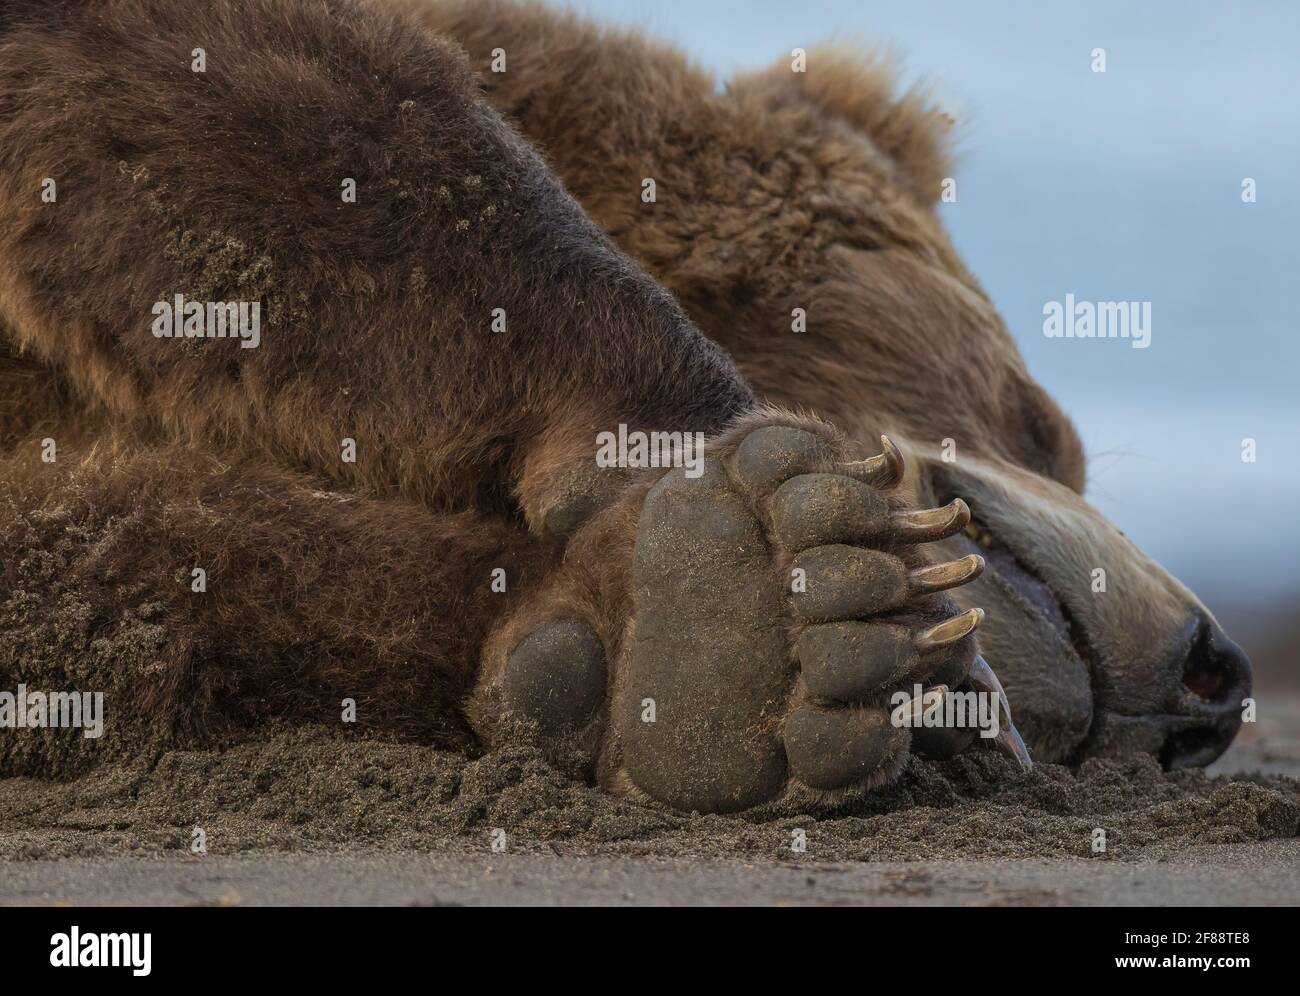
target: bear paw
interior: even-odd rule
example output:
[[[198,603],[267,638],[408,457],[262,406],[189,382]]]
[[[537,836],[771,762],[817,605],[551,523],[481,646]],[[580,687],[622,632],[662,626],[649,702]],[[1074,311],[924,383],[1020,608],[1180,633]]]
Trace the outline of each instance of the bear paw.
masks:
[[[486,676],[504,714],[533,723],[544,736],[588,743],[601,783],[617,791],[639,793],[685,811],[741,811],[779,800],[836,802],[896,778],[911,752],[942,758],[970,747],[978,735],[974,722],[932,722],[947,700],[977,691],[997,704],[998,736],[991,743],[1029,763],[997,679],[976,652],[974,633],[984,615],[978,608],[961,614],[943,592],[977,578],[984,564],[978,555],[936,564],[925,546],[963,530],[971,514],[960,498],[942,509],[910,510],[896,492],[903,475],[902,456],[886,438],[880,456],[850,461],[841,442],[821,423],[784,424],[771,418],[712,445],[701,468],[678,468],[626,494],[620,506],[582,529],[568,547],[564,567],[502,639],[501,665]]]
[[[943,509],[910,511],[891,492],[902,477],[902,457],[886,438],[884,453],[867,461],[847,462],[837,441],[822,433],[790,425],[765,425],[714,452],[697,478],[675,468],[650,488],[638,520],[632,571],[633,619],[621,653],[612,717],[623,775],[635,788],[678,809],[708,812],[744,810],[787,795],[839,798],[889,781],[900,772],[912,747],[945,756],[967,747],[975,737],[975,729],[911,729],[900,718],[928,708],[952,688],[994,690],[996,680],[977,656],[973,633],[983,616],[978,609],[960,615],[942,592],[975,579],[984,566],[978,555],[939,565],[927,558],[923,544],[959,533],[969,521],[969,511],[959,499]],[[922,698],[899,705],[898,691],[925,688]]]

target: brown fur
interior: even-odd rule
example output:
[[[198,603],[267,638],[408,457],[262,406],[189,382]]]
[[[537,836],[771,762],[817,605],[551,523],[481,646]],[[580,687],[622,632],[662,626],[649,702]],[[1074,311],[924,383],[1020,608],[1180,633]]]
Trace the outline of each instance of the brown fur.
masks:
[[[545,574],[553,556],[549,545],[503,523],[470,513],[437,514],[413,503],[362,497],[256,461],[223,459],[175,445],[145,445],[109,432],[85,449],[61,453],[56,464],[41,463],[35,439],[0,458],[0,544],[6,552],[0,575],[0,669],[8,688],[24,680],[33,688],[56,687],[112,689],[116,727],[103,750],[131,753],[150,743],[194,744],[235,736],[269,719],[338,719],[346,698],[355,700],[357,725],[463,749],[477,746],[462,707],[476,679],[480,648],[495,617],[513,612]],[[42,751],[23,755],[23,738],[7,738],[2,767],[23,773],[66,774],[89,759],[53,760]],[[156,637],[143,659],[125,660],[126,637],[146,624]],[[506,592],[494,592],[487,582],[498,567],[510,581]],[[193,592],[191,570],[206,571],[206,592]]]
[[[934,211],[949,122],[915,93],[894,100],[887,73],[840,51],[813,51],[803,78],[782,67],[734,79],[722,93],[678,52],[532,4],[233,0],[220,4],[163,0],[9,0],[0,23],[0,319],[10,346],[0,356],[3,526],[16,551],[0,574],[0,604],[73,599],[89,607],[69,658],[147,611],[171,634],[142,690],[161,736],[225,735],[269,716],[334,715],[340,697],[357,697],[363,721],[410,735],[468,745],[494,722],[491,682],[510,646],[540,621],[566,612],[590,621],[612,654],[629,611],[625,573],[640,484],[590,471],[593,432],[609,425],[716,432],[765,401],[816,411],[862,442],[885,430],[911,441],[913,494],[933,498],[936,444],[948,436],[982,468],[1036,496],[1121,561],[1140,594],[1127,604],[1163,633],[1195,603],[1082,504],[1083,454],[1070,424],[1030,377],[988,298],[957,257]],[[1033,729],[1052,756],[1066,756],[1096,731],[1090,683],[1109,661],[1048,660],[1031,645],[1007,647],[1012,697],[1051,687]],[[178,293],[198,299],[260,299],[265,317],[260,348],[153,339],[149,306]],[[1045,573],[1074,577],[1070,544],[1043,534],[1033,541]],[[592,495],[620,496],[565,545],[567,507]],[[71,537],[65,578],[29,572],[61,534]],[[214,565],[210,594],[196,599],[176,573],[202,559]],[[12,685],[32,648],[10,639],[0,671]],[[38,462],[40,438],[59,440],[58,466]],[[509,595],[489,593],[491,567],[507,567]],[[508,50],[508,73],[484,72],[494,47]],[[39,202],[42,177],[59,180],[58,204]],[[1130,669],[1133,685],[1164,665],[1153,658]],[[208,73],[189,72],[192,47],[207,49]],[[790,333],[791,309],[807,309],[809,332]],[[358,203],[340,201],[342,178],[358,180]],[[1121,620],[1083,602],[1104,632]],[[642,178],[657,180],[658,203],[640,201]],[[339,459],[342,438],[358,441],[356,464]],[[488,331],[495,307],[506,309],[507,332]]]
[[[564,460],[575,426],[585,431],[615,414],[660,427],[718,428],[750,399],[727,358],[702,340],[668,296],[608,243],[516,134],[479,100],[463,56],[455,46],[358,4],[235,0],[221,5],[107,0],[64,5],[16,4],[0,64],[0,183],[0,306],[23,346],[62,370],[79,392],[121,419],[155,423],[175,439],[258,452],[374,493],[401,495],[444,510],[474,506],[509,515],[516,497],[528,511],[531,465]],[[178,293],[194,299],[261,299],[268,315],[261,348],[241,352],[149,336],[150,305]],[[60,181],[58,204],[45,206],[36,194],[50,172]],[[189,71],[193,45],[210,52],[207,73]],[[359,183],[358,203],[342,203],[339,184],[350,176]],[[341,439],[357,439],[357,463],[339,460]],[[507,312],[506,333],[489,330],[493,308]]]
[[[527,146],[477,97],[462,54],[453,46],[361,5],[250,1],[220,5],[108,0],[98,3],[10,4],[0,52],[0,310],[14,337],[6,355],[9,394],[41,399],[5,430],[14,444],[6,486],[17,552],[50,538],[26,532],[32,517],[77,495],[69,513],[134,600],[164,604],[172,639],[149,697],[170,726],[210,726],[208,681],[267,712],[302,714],[344,694],[392,703],[361,710],[372,722],[413,734],[465,740],[459,714],[485,633],[514,599],[489,597],[489,568],[506,568],[511,593],[525,591],[540,545],[519,523],[543,524],[561,470],[588,457],[595,428],[614,417],[634,425],[716,430],[750,400],[731,363],[691,327],[670,297],[610,246]],[[152,338],[150,303],[177,293],[199,299],[260,299],[268,317],[259,349]],[[214,596],[195,609],[175,573],[189,563],[210,569]],[[76,432],[66,417],[79,408],[119,427],[107,438]],[[56,376],[13,358],[15,347],[51,364],[68,383],[56,402],[43,390]],[[59,439],[58,469],[38,462],[37,428]],[[118,584],[103,594],[102,627],[120,615]],[[60,185],[53,206],[33,195],[50,172]],[[211,53],[206,75],[188,71],[193,44]],[[358,179],[356,205],[338,199],[342,177]],[[507,332],[490,332],[492,308],[506,309]],[[357,440],[357,463],[341,461],[342,439]],[[66,401],[65,423],[54,427],[48,413]],[[318,690],[305,702],[292,697],[300,685]],[[119,528],[128,508],[136,530]],[[21,584],[11,571],[3,595]]]
[[[887,69],[841,50],[811,51],[806,74],[792,73],[784,61],[769,71],[738,77],[719,94],[712,78],[670,48],[531,3],[402,1],[406,7],[464,45],[490,99],[536,143],[591,216],[681,300],[693,320],[732,355],[759,396],[790,408],[813,404],[827,418],[870,439],[882,431],[933,443],[949,435],[982,453],[1008,458],[1083,489],[1083,456],[1074,429],[1029,375],[990,301],[955,253],[933,209],[946,164],[947,118],[913,92],[895,102]],[[657,180],[657,204],[643,205],[637,195],[644,176]],[[790,332],[793,308],[807,311],[809,331],[802,339]],[[494,48],[504,48],[510,60],[505,74],[486,71]]]

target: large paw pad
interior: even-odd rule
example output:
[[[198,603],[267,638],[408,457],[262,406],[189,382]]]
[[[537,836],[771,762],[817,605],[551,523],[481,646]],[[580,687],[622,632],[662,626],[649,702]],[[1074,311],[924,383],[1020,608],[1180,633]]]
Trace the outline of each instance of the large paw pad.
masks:
[[[908,511],[892,492],[903,472],[901,454],[886,440],[882,455],[851,463],[827,434],[776,424],[754,430],[732,447],[711,452],[703,475],[693,480],[677,469],[660,480],[647,497],[638,527],[634,568],[635,613],[614,708],[626,774],[644,791],[683,810],[738,810],[766,802],[794,785],[822,793],[869,787],[897,774],[912,742],[908,731],[891,720],[890,698],[901,688],[962,684],[976,658],[972,635],[983,615],[977,610],[960,615],[940,592],[975,579],[984,565],[978,556],[936,565],[924,553],[924,544],[956,534],[970,519],[961,500],[941,509]]]

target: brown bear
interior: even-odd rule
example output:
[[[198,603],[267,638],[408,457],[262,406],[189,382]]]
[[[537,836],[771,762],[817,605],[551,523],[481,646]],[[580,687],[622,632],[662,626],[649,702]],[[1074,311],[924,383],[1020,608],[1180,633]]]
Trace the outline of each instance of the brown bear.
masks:
[[[782,798],[838,801],[895,777],[913,749],[942,756],[984,740],[972,729],[906,729],[899,714],[970,690],[1006,700],[982,653],[997,667],[1035,756],[1053,761],[1139,748],[1174,766],[1208,762],[1235,734],[1250,667],[1201,605],[1083,502],[1083,452],[1067,420],[1030,378],[988,299],[957,258],[932,210],[945,166],[942,116],[913,94],[894,100],[886,74],[836,52],[812,53],[804,75],[783,68],[735,79],[724,92],[676,52],[530,4],[276,0],[8,0],[0,10],[0,410],[1,476],[0,683],[107,689],[109,744],[5,736],[2,770],[63,776],[110,751],[235,737],[270,718],[325,719],[351,698],[361,724],[473,751],[527,731],[580,744],[600,784],[690,810],[741,810]],[[266,318],[257,341],[205,334],[223,302],[255,303]],[[171,335],[157,323],[175,301],[200,302]],[[1005,709],[998,744],[1023,755]],[[1107,570],[1110,594],[1090,591],[1092,568]]]

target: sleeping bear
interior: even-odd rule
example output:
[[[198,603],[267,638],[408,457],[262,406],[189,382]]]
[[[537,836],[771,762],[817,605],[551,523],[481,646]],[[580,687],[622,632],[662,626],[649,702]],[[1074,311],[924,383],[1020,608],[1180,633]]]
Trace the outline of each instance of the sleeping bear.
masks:
[[[474,753],[518,735],[577,746],[600,786],[688,811],[748,811],[779,800],[838,803],[891,781],[914,753],[940,758],[985,747],[1056,763],[1140,750],[1173,767],[1208,764],[1233,739],[1250,686],[1250,665],[1201,603],[1087,504],[1083,450],[1069,421],[1030,376],[990,300],[957,256],[936,214],[950,120],[867,58],[833,47],[717,84],[674,49],[532,3],[406,0],[4,0],[0,19],[0,686],[105,692],[104,737],[3,735],[0,772],[69,778],[104,758],[172,745],[230,743],[270,721],[331,721]],[[209,335],[202,307],[169,337],[152,334],[156,304],[183,301],[257,306],[258,337]],[[987,704],[980,724],[923,722],[966,696]],[[658,439],[654,454],[609,440]]]

